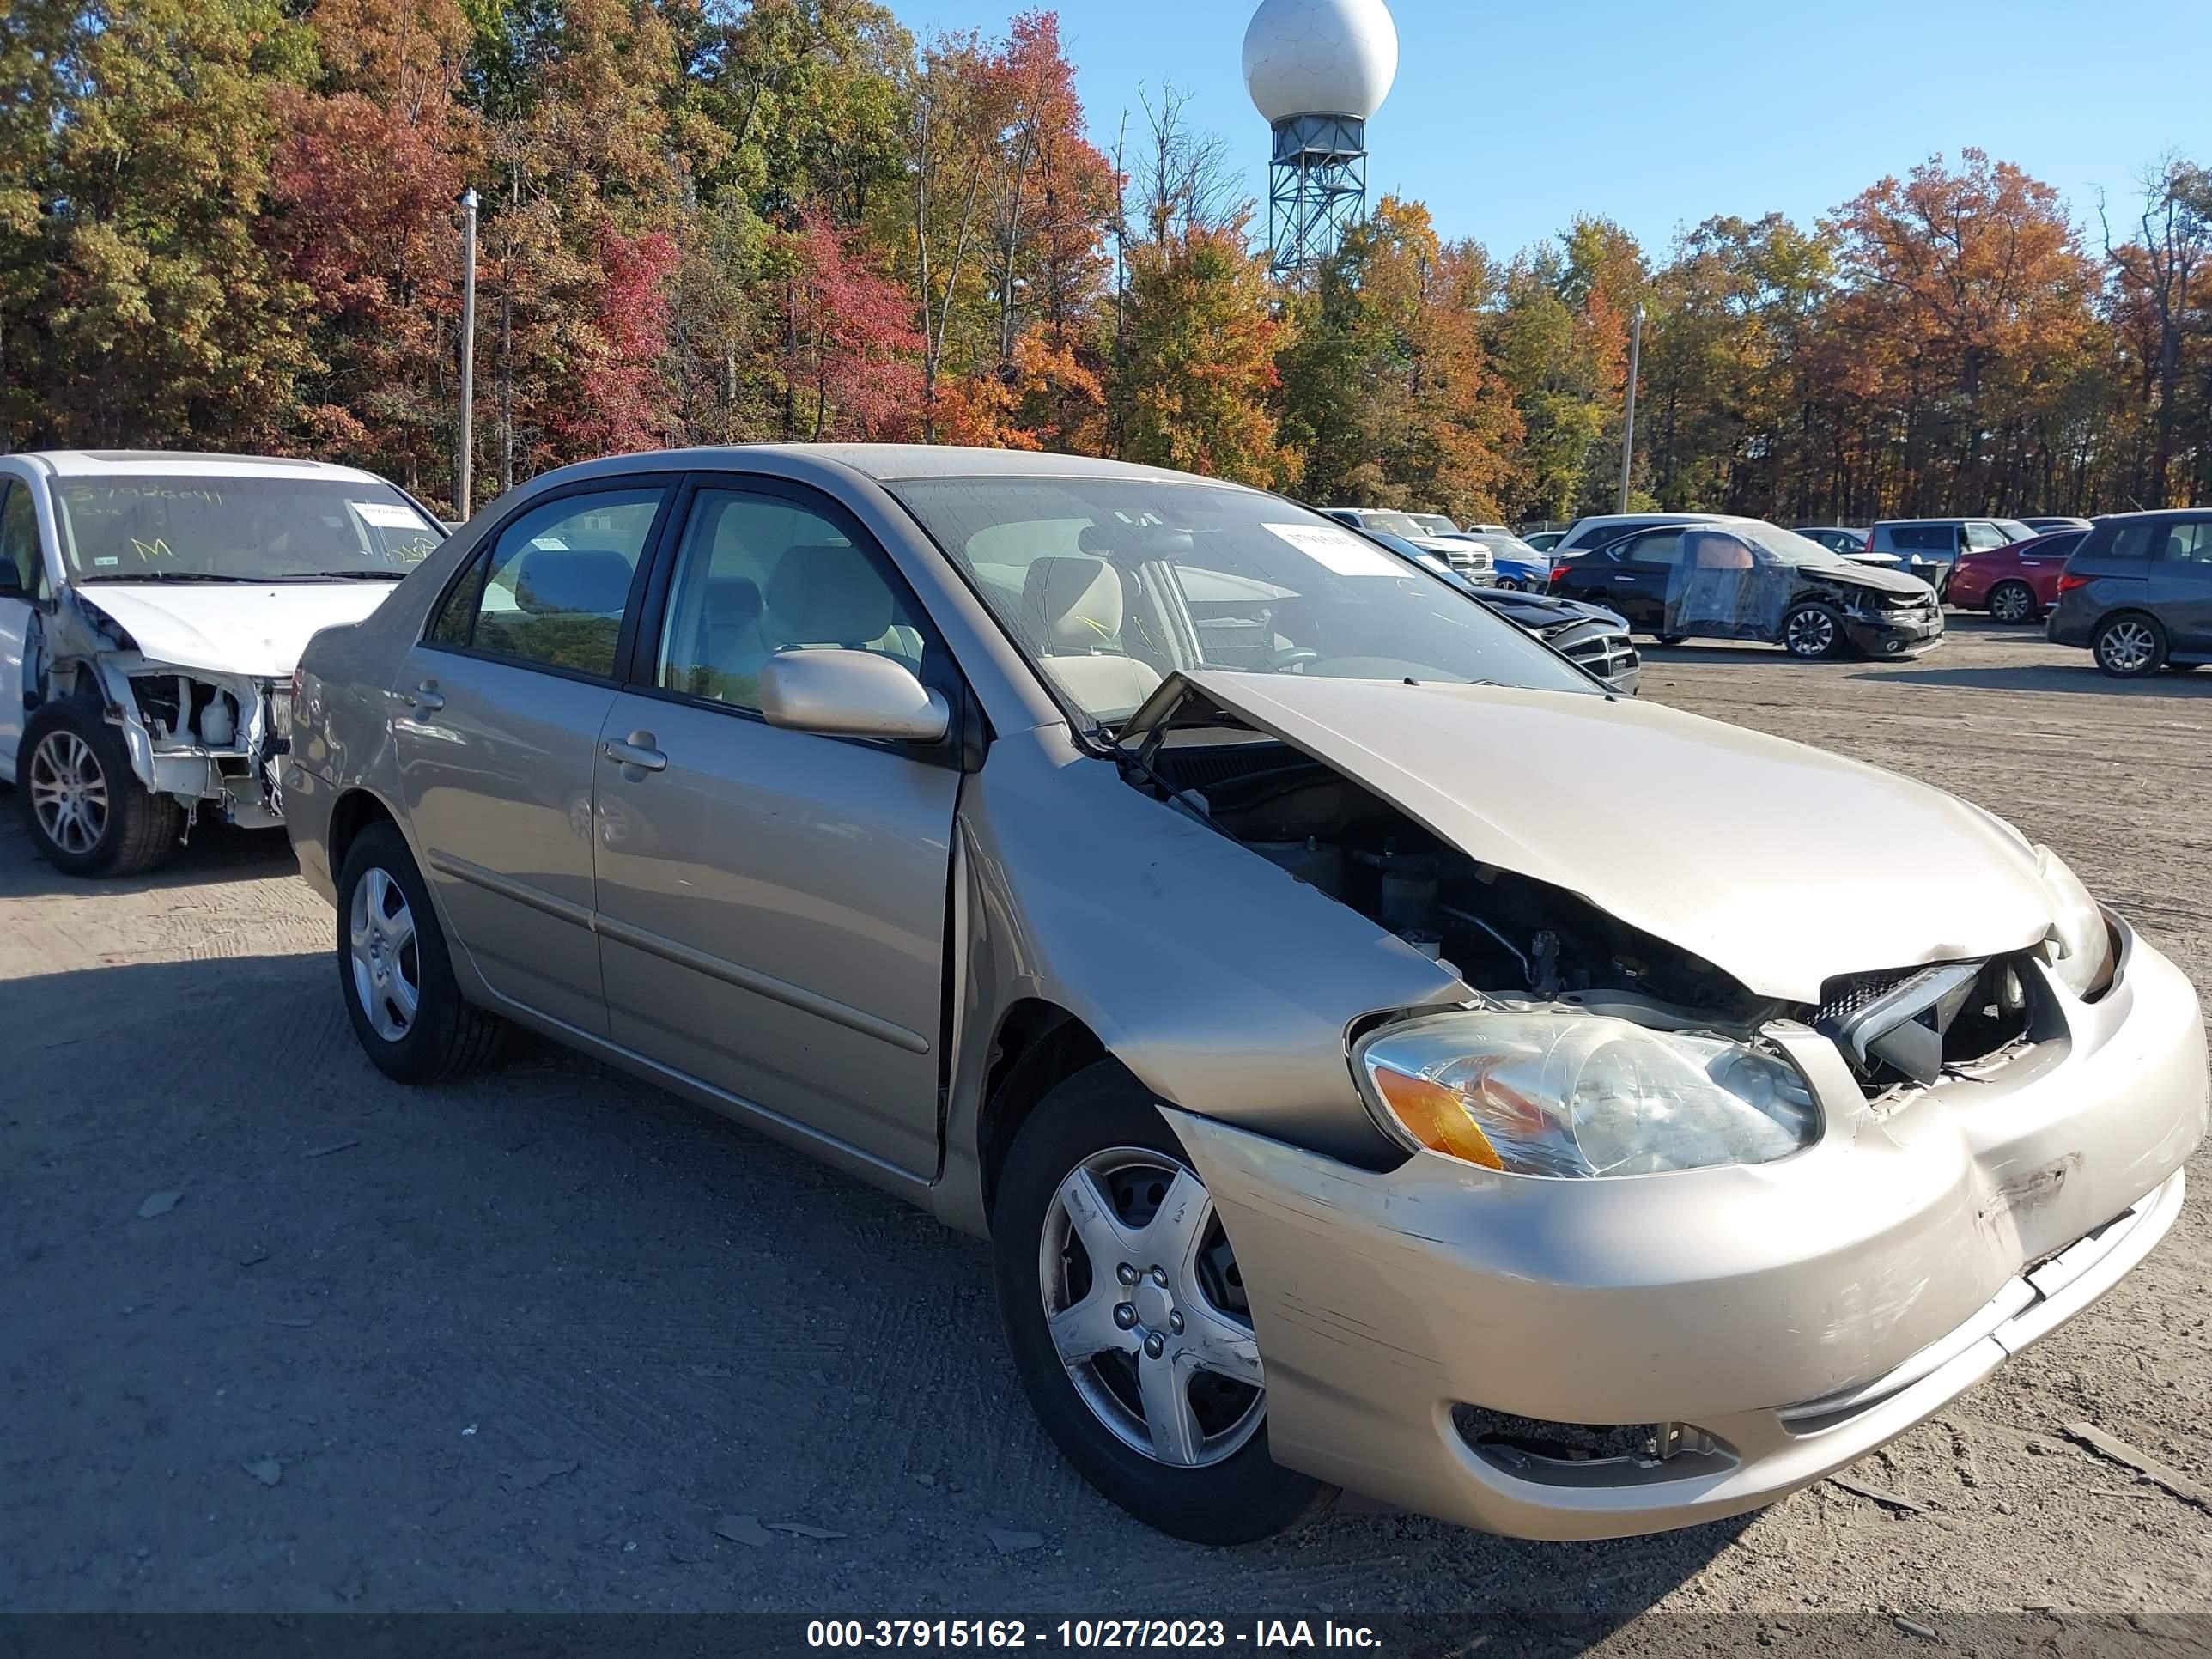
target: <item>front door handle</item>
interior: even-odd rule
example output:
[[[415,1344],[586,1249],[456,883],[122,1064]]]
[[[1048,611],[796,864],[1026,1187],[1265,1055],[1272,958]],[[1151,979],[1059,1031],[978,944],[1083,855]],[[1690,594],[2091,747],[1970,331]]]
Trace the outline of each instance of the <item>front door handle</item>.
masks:
[[[401,693],[401,700],[419,714],[433,714],[443,708],[447,701],[437,688],[437,682],[433,679],[425,679],[413,693]]]
[[[633,770],[641,773],[659,773],[668,769],[668,757],[656,747],[654,735],[649,732],[634,732],[627,740],[607,739],[602,743],[602,752],[605,758],[623,767],[626,771]]]

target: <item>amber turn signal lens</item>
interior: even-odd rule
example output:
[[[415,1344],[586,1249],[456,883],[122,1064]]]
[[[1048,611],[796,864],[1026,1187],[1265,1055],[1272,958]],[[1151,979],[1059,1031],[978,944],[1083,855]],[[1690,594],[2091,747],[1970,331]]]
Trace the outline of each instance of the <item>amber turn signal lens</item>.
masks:
[[[1374,1086],[1399,1121],[1420,1146],[1501,1173],[1504,1165],[1486,1136],[1469,1116],[1457,1093],[1443,1085],[1381,1065],[1373,1065],[1370,1073]]]

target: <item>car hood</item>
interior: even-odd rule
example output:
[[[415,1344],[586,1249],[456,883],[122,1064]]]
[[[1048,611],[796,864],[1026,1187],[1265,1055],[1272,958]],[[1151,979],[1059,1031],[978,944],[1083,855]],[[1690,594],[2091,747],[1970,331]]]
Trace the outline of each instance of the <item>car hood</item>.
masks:
[[[1612,611],[1585,602],[1501,589],[1483,589],[1479,591],[1481,600],[1501,616],[1527,629],[1545,628],[1565,623],[1601,621],[1616,628],[1626,629],[1626,620]]]
[[[1832,564],[1800,566],[1800,572],[1804,577],[1832,584],[1893,593],[1933,596],[1934,590],[1929,582],[1898,569],[1869,562],[1846,562]]]
[[[2046,937],[2057,917],[2027,842],[1992,815],[1925,785],[1803,745],[1662,707],[1586,694],[1199,671],[1176,676],[1122,731],[1128,744],[1170,708],[1182,684],[1354,779],[1474,859],[1573,892],[1621,921],[1703,957],[1760,996],[1816,1005],[1830,977],[1987,957],[2029,948]]]
[[[270,679],[290,678],[310,637],[325,628],[361,622],[376,610],[398,584],[349,580],[338,583],[216,584],[100,583],[73,590],[76,598],[125,629],[148,659],[173,667]]]

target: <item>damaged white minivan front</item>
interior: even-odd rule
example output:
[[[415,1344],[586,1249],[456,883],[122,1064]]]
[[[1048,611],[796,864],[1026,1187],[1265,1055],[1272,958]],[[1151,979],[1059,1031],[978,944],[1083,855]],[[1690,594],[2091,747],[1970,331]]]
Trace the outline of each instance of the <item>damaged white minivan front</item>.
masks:
[[[308,639],[320,629],[361,621],[443,536],[442,526],[398,489],[367,474],[309,463],[107,452],[12,456],[0,465],[12,561],[0,581],[0,772],[18,782],[31,837],[47,860],[73,874],[116,874],[149,868],[203,820],[269,830],[283,824],[282,768],[289,741],[291,677]]]

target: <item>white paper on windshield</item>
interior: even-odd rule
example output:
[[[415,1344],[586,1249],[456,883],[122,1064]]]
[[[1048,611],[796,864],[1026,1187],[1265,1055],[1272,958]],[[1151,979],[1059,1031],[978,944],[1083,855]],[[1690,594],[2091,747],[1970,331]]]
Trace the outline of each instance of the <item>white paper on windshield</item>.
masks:
[[[1268,523],[1263,527],[1337,574],[1350,576],[1399,576],[1407,574],[1407,566],[1380,549],[1344,530],[1316,525]]]
[[[379,528],[421,532],[424,526],[420,518],[410,509],[398,504],[354,501],[349,504],[366,524]]]

